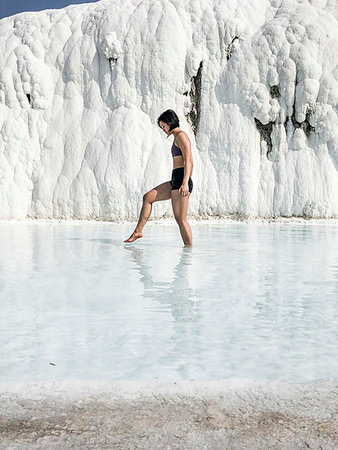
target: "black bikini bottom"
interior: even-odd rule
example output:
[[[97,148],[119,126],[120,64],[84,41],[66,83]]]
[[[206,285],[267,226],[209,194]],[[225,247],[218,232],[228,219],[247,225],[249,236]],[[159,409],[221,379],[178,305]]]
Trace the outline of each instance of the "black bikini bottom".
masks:
[[[179,168],[173,169],[172,173],[172,177],[170,183],[172,187],[172,190],[179,190],[182,184],[184,176],[184,167]],[[188,184],[189,192],[191,193],[193,189],[193,182],[191,178],[189,176]]]

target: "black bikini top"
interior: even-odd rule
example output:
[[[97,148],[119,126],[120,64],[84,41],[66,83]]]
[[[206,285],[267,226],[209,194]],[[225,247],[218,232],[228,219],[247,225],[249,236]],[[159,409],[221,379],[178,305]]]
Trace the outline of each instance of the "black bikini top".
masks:
[[[180,148],[173,143],[175,142],[173,142],[171,150],[172,157],[178,156],[182,155],[182,152]],[[183,131],[182,129],[178,134]]]

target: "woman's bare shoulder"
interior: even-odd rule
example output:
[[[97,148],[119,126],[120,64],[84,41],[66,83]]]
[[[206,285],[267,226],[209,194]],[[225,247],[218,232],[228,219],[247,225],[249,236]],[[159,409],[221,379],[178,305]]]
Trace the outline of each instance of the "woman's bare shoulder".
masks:
[[[185,144],[190,143],[190,140],[188,135],[185,131],[181,130],[177,136],[176,139],[176,140],[180,145],[180,143]]]

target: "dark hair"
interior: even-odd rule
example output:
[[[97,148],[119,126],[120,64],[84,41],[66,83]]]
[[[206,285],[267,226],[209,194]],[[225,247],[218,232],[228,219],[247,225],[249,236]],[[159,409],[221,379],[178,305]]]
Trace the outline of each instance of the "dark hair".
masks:
[[[158,125],[160,126],[160,121],[161,121],[169,125],[169,131],[173,130],[174,128],[179,127],[179,119],[177,115],[173,110],[169,109],[168,109],[159,116],[157,120]]]

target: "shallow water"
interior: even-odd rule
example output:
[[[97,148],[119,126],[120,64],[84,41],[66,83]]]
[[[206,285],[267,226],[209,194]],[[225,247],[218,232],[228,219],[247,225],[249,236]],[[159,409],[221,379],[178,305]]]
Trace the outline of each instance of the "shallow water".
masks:
[[[236,223],[193,225],[194,248],[183,248],[176,225],[147,225],[143,239],[128,245],[122,241],[131,234],[132,225],[88,222],[32,222],[1,222],[2,245],[0,249],[0,381],[95,380],[105,381],[124,380],[213,380],[234,377],[267,380],[307,381],[338,376],[338,225],[321,225],[265,223],[254,224]]]

